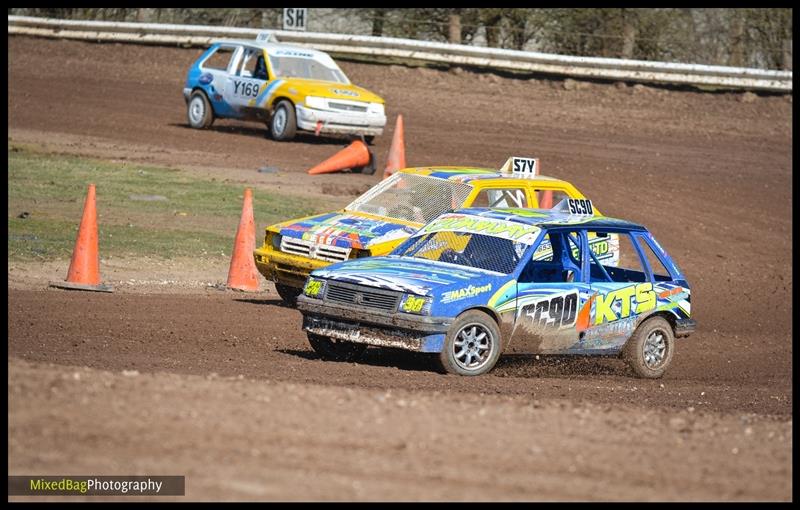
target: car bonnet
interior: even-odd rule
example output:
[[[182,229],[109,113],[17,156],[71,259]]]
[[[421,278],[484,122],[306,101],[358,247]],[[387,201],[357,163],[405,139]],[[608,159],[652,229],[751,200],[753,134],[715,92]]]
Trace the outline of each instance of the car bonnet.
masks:
[[[415,227],[386,219],[380,219],[353,212],[333,212],[282,223],[276,226],[281,235],[322,244],[337,246],[345,248],[365,249],[381,243],[407,238],[419,229]]]
[[[432,295],[434,290],[441,291],[497,279],[499,275],[480,270],[434,262],[394,256],[383,256],[352,260],[315,270],[313,276],[338,281],[422,295]]]
[[[372,102],[383,103],[383,99],[379,96],[357,85],[293,77],[282,77],[286,82],[285,87],[293,87],[297,89],[304,95],[346,100]]]

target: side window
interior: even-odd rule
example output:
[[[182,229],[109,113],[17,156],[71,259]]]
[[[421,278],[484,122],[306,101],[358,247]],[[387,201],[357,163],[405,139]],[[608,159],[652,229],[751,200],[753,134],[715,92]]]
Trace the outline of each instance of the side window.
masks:
[[[259,49],[252,49],[252,48],[245,51],[238,73],[239,76],[265,80],[267,79],[266,65],[263,56],[263,51]]]
[[[469,207],[509,208],[528,208],[528,203],[524,188],[510,188],[508,189],[485,189],[479,192],[475,199]]]
[[[549,262],[553,262],[554,258],[552,246],[549,232],[541,240],[539,245],[532,255],[532,261]]]
[[[661,261],[652,249],[647,243],[644,238],[640,236],[636,236],[639,245],[646,258],[653,273],[654,281],[671,281],[672,279],[669,272]]]
[[[559,190],[543,190],[538,189],[534,190],[537,201],[537,208],[546,209],[551,209],[561,201],[569,197],[566,192]]]
[[[569,275],[565,268],[561,258],[561,249],[564,234],[558,232],[553,234],[547,233],[542,239],[539,245],[533,253],[530,260],[519,276],[518,282],[523,283],[561,283],[567,281]],[[552,246],[555,242],[555,248]]]
[[[582,251],[581,247],[583,242],[579,232],[573,231],[565,234],[568,248],[568,251],[565,258],[571,264],[575,266],[579,269],[582,267]]]
[[[228,47],[219,47],[214,53],[203,62],[202,67],[205,69],[210,69],[226,71],[234,52],[234,48]]]
[[[593,257],[590,261],[590,274],[592,282],[646,282],[646,274],[640,257],[633,244],[630,234],[617,234],[619,242],[619,257],[618,261],[614,266],[610,261],[606,264],[598,264]],[[610,236],[610,234],[602,232],[594,232],[599,237]]]

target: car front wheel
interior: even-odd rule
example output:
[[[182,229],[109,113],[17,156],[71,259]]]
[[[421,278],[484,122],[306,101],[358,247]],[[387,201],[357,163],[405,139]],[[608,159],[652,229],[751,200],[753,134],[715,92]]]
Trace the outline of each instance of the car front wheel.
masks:
[[[214,120],[213,110],[207,97],[203,92],[196,90],[191,94],[189,102],[187,106],[187,116],[189,125],[193,128],[198,129],[205,129],[211,126]]]
[[[643,322],[637,329],[625,345],[622,352],[622,357],[632,369],[637,376],[644,378],[660,378],[665,372],[673,358],[675,338],[672,328],[668,321],[662,317],[651,317]]]
[[[287,304],[294,306],[296,303],[298,297],[301,293],[303,289],[276,283],[275,286],[277,292],[283,301]]]
[[[278,103],[273,112],[270,121],[270,131],[273,139],[277,141],[285,141],[293,139],[296,133],[296,114],[294,106],[288,101],[283,100]]]
[[[323,360],[344,361],[354,361],[358,359],[366,349],[367,345],[338,340],[311,333],[307,333],[308,341],[312,348]]]
[[[460,315],[451,326],[445,338],[444,347],[438,358],[442,367],[447,373],[469,376],[481,375],[490,371],[499,359],[501,347],[501,336],[497,323],[487,314],[478,310],[470,310]]]

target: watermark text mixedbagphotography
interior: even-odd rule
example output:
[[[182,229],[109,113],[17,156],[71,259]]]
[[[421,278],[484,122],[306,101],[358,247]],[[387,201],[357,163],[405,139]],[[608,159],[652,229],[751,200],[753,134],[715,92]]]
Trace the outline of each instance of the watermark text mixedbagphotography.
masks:
[[[185,495],[185,476],[8,476],[9,496],[16,495],[34,496],[71,495],[88,496],[99,495],[108,496],[119,495],[123,496],[140,495],[156,496]]]

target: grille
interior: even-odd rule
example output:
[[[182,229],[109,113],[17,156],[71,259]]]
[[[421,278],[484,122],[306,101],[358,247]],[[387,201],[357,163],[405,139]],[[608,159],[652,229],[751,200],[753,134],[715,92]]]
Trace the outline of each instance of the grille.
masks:
[[[401,295],[397,292],[388,291],[367,287],[333,282],[329,282],[326,289],[325,300],[339,303],[350,304],[385,311],[396,311]]]
[[[281,240],[280,249],[283,252],[307,257],[317,259],[335,262],[343,261],[348,259],[351,249],[328,245],[320,244],[305,240],[283,236]]]
[[[367,111],[367,107],[365,106],[356,105],[343,103],[333,102],[329,101],[328,104],[329,108],[334,109],[346,111],[365,112]]]

